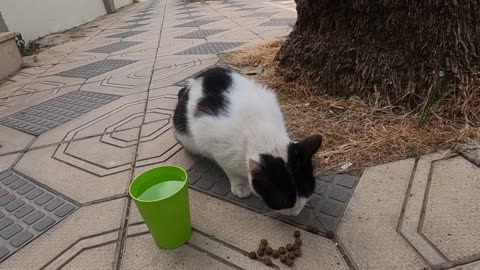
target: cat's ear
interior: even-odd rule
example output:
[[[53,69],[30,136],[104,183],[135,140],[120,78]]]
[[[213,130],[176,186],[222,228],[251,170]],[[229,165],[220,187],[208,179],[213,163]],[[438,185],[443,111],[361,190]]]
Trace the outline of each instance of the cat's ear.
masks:
[[[321,145],[322,141],[322,136],[319,134],[314,134],[297,143],[298,146],[302,148],[303,152],[310,158],[318,151]]]
[[[252,177],[256,174],[261,173],[261,172],[263,168],[260,163],[252,159],[249,159],[248,164],[249,173]]]

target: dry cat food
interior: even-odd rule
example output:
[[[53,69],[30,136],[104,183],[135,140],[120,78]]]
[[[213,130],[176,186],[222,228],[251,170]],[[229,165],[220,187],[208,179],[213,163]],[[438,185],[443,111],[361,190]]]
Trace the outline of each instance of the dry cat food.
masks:
[[[307,231],[313,233],[318,234],[320,231],[320,229],[316,227],[308,225],[306,229]]]
[[[302,244],[302,240],[298,238],[296,239],[295,240],[295,244],[299,246],[303,245]]]
[[[335,238],[335,233],[334,232],[329,230],[328,232],[327,230],[326,236],[328,239],[332,239]]]
[[[285,264],[288,266],[292,266],[297,258],[301,256],[302,252],[301,253],[302,240],[300,239],[301,235],[301,231],[295,231],[293,234],[295,240],[293,244],[289,243],[277,249],[273,249],[268,243],[267,239],[261,239],[257,251],[253,251],[248,254],[249,258],[254,259],[262,259],[264,264],[268,266],[274,265],[272,259],[279,259],[281,263]]]

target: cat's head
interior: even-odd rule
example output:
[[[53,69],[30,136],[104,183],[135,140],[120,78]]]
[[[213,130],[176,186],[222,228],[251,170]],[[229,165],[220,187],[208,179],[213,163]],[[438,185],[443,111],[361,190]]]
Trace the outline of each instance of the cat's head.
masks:
[[[315,189],[315,180],[313,174],[312,158],[321,146],[322,138],[319,134],[309,136],[300,142],[288,144],[288,149],[287,160],[267,154],[261,154],[257,160],[250,159],[248,164],[249,168],[249,178],[252,190],[262,198],[269,208],[285,215],[298,215],[305,205],[308,199],[313,193]]]

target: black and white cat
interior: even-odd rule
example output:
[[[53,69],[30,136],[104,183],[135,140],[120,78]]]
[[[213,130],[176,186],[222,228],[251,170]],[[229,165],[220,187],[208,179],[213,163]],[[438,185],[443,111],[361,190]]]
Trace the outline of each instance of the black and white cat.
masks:
[[[291,141],[287,133],[283,117],[276,99],[276,95],[272,91],[233,71],[215,66],[189,80],[187,86],[180,90],[178,94],[179,99],[173,119],[176,138],[188,151],[215,161],[220,165],[230,180],[232,193],[241,198],[248,197],[252,192],[261,197],[270,208],[284,215],[298,215],[314,191],[315,187],[312,164],[312,157],[321,145],[322,137],[316,134],[296,143]]]

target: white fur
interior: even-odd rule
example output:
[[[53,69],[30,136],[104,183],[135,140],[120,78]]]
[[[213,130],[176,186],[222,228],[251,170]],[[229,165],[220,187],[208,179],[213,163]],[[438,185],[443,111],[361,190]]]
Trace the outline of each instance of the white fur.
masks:
[[[190,151],[215,160],[222,168],[230,180],[232,193],[241,198],[249,196],[253,190],[248,168],[248,160],[252,159],[258,162],[260,153],[268,153],[281,158],[287,161],[287,146],[291,142],[286,129],[283,117],[276,99],[276,95],[270,90],[236,73],[232,73],[232,85],[228,92],[229,108],[229,116],[219,117],[205,116],[194,118],[194,114],[198,101],[202,96],[202,79],[189,79],[189,100],[187,106],[188,123],[190,131],[193,136],[187,136],[176,133],[177,139]],[[306,202],[306,198],[298,198],[295,207],[278,211],[287,215],[298,215]]]

